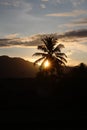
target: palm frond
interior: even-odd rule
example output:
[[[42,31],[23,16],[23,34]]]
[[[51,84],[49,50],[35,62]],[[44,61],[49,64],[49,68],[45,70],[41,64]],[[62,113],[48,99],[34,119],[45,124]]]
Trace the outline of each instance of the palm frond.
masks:
[[[38,50],[41,50],[45,52],[49,52],[48,51],[45,45],[39,45],[38,48]]]
[[[58,64],[62,65],[62,63],[65,67],[66,64],[61,60],[57,58],[56,60]]]
[[[46,57],[41,64],[40,68],[42,69],[42,68],[44,64],[47,59]]]
[[[46,35],[46,37],[41,39],[42,42],[46,45],[47,45],[47,40],[46,42],[47,37]]]
[[[63,44],[59,44],[58,46],[60,49],[65,47],[64,46]]]
[[[61,49],[65,47],[64,46],[63,44],[61,44],[57,45],[54,49],[53,52],[61,52]]]
[[[64,57],[60,56],[58,56],[57,59],[61,59],[63,61],[67,63],[67,61]]]
[[[60,56],[68,58],[66,57],[68,56],[64,53],[59,52],[55,53],[56,56]]]
[[[35,53],[31,56],[43,56],[47,57],[48,55],[49,54],[41,53]]]
[[[45,58],[43,57],[40,58],[34,62],[34,66],[35,65],[39,62]]]
[[[61,53],[61,49],[65,47],[64,46],[63,44],[56,44],[57,42],[57,38],[55,36],[51,35],[48,36],[46,36],[41,39],[41,40],[43,43],[43,45],[39,45],[37,49],[42,51],[42,54],[41,52],[35,53],[34,52],[33,56],[40,56],[42,57],[38,59],[33,63],[36,64],[42,60],[40,67],[41,70],[43,70],[44,64],[45,61],[48,60],[52,63],[51,64],[50,70],[56,71],[58,68],[60,70],[59,66],[60,67],[62,68],[64,64],[65,67],[67,65],[65,63],[67,62],[66,57],[68,57],[64,54],[66,53]]]
[[[47,35],[44,39],[43,37],[42,40],[45,45],[50,52],[54,47],[55,43],[56,45],[56,41],[57,39],[52,36],[47,37]]]

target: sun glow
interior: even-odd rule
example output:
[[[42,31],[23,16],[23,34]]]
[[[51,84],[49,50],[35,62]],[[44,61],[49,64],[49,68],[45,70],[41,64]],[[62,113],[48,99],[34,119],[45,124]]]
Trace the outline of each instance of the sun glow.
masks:
[[[44,67],[47,68],[51,65],[50,64],[48,60],[46,60],[44,64]]]

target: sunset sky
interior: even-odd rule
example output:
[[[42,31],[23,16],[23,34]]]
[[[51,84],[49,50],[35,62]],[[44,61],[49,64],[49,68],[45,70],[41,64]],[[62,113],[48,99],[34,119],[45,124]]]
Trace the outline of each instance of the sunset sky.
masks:
[[[37,51],[36,47],[41,43],[40,38],[51,33],[56,35],[58,38],[60,43],[64,44],[65,48],[66,49],[62,49],[62,52],[65,52],[68,57],[67,60],[69,65],[76,65],[80,63],[81,62],[83,62],[87,64],[87,0],[0,0],[0,55],[7,55],[13,57],[21,57],[31,61],[34,61],[34,56],[32,59],[32,54],[36,52]]]

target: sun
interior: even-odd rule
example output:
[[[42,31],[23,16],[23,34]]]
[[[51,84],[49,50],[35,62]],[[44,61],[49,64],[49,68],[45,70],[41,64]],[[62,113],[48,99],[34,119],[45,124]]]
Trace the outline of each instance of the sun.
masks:
[[[44,64],[44,67],[47,68],[50,66],[50,63],[47,59]]]

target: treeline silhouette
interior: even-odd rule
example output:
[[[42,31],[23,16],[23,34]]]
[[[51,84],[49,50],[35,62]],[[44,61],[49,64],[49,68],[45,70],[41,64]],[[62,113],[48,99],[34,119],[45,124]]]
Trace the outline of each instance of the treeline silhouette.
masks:
[[[27,118],[32,122],[37,122],[55,120],[73,120],[86,119],[87,117],[87,104],[86,106],[87,98],[87,66],[83,63],[81,63],[77,66],[70,67],[68,66],[67,65],[66,70],[61,78],[50,76],[48,78],[44,76],[39,75],[35,77],[30,78],[12,77],[7,77],[2,78],[0,75],[0,111],[8,115],[7,117],[10,116],[8,112],[12,113],[11,117],[9,118],[10,119],[6,118],[3,120],[9,121],[13,121],[14,117],[16,117],[16,121],[25,121],[25,118]],[[5,70],[7,73],[6,69]]]

